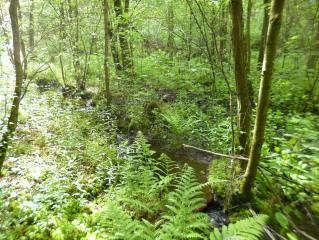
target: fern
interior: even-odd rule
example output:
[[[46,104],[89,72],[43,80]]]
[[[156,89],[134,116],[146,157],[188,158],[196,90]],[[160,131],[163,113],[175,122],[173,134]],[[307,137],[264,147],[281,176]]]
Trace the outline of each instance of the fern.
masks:
[[[210,224],[207,214],[197,211],[205,206],[205,202],[202,190],[205,185],[199,183],[193,169],[186,165],[181,171],[171,159],[165,155],[156,160],[152,157],[153,153],[150,149],[150,146],[143,135],[139,133],[132,147],[133,151],[125,160],[119,169],[121,178],[120,183],[110,188],[108,197],[113,199],[113,202],[109,201],[106,206],[100,213],[96,215],[95,224],[96,229],[102,229],[101,231],[97,231],[98,239],[135,240],[165,240],[172,239],[176,240],[193,239],[207,239],[209,235],[211,240],[232,239],[240,240],[242,239],[253,240],[262,238],[263,226],[268,218],[264,215],[260,215],[255,218],[248,218],[223,228],[221,232],[217,229],[210,233]]]
[[[154,219],[164,207],[166,202],[165,198],[170,187],[174,179],[174,175],[172,174],[173,162],[167,157],[162,157],[157,161],[152,157],[153,151],[149,149],[151,148],[144,136],[139,132],[137,137],[132,147],[133,149],[132,154],[125,160],[127,160],[122,168],[122,183],[118,186],[118,190],[116,196],[117,200],[129,209],[135,213],[135,216],[141,218]]]
[[[262,239],[263,235],[263,226],[266,225],[267,219],[268,221],[268,216],[264,215],[257,215],[256,217],[252,218],[247,218],[239,221],[226,227],[226,226],[223,227],[221,231],[220,231],[216,228],[215,228],[213,233],[211,233],[210,239],[213,240],[255,240]]]
[[[114,202],[108,202],[105,207],[101,212],[96,215],[94,223],[96,228],[100,231],[98,231],[98,239],[123,240],[153,240],[155,230],[153,225],[145,220],[143,221],[133,220],[129,213],[125,211]]]
[[[132,160],[135,164],[135,167],[146,166],[153,168],[155,161],[152,154],[156,153],[150,149],[150,145],[147,141],[147,140],[142,133],[142,132],[139,131],[135,140],[135,141],[132,146],[133,150],[133,155]]]
[[[162,240],[171,239],[205,239],[208,234],[209,228],[209,223],[207,215],[196,211],[198,209],[204,206],[204,199],[202,195],[202,190],[203,185],[200,185],[192,168],[186,166],[183,170],[179,178],[176,186],[176,190],[169,195],[167,207],[167,211],[162,215],[161,220],[157,222],[157,226],[160,226],[159,231],[157,231],[157,239],[164,239]]]
[[[165,154],[161,154],[161,155],[157,162],[156,163],[156,172],[160,178],[163,176],[173,175],[175,173],[179,170],[178,165],[173,161],[166,155]]]
[[[180,113],[176,112],[176,109],[166,109],[166,111],[162,114],[161,115],[167,123],[167,125],[171,130],[172,132],[177,134],[178,135],[182,135],[186,132],[191,131],[191,130],[195,125],[195,124],[199,122],[200,121],[195,119],[197,118],[194,116],[188,117],[186,120]]]

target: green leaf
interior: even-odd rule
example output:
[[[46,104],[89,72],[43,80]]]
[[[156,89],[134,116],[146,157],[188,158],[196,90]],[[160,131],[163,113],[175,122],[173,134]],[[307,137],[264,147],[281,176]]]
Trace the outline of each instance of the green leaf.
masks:
[[[275,217],[277,221],[283,228],[288,229],[289,223],[289,222],[285,215],[280,212],[277,212],[275,215]]]

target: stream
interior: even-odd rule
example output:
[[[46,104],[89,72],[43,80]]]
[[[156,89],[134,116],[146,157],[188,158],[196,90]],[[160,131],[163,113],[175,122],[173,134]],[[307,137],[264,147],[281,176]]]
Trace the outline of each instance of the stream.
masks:
[[[206,183],[208,180],[208,172],[210,164],[213,159],[211,156],[207,156],[207,154],[199,153],[193,150],[182,149],[175,151],[168,151],[162,144],[157,141],[149,140],[149,142],[151,145],[151,149],[156,153],[154,155],[156,159],[163,153],[167,155],[171,159],[178,165],[182,167],[186,164],[192,167],[195,171],[197,177],[200,183]],[[225,225],[229,223],[228,218],[223,209],[222,202],[218,198],[212,191],[211,187],[205,187],[203,190],[204,196],[206,200],[206,207],[200,210],[203,212],[208,214],[211,224],[215,227],[220,228]],[[119,143],[123,141],[133,142],[135,136],[131,134],[119,134],[117,141]]]
[[[208,180],[208,173],[211,162],[213,158],[203,154],[190,150],[182,149],[175,152],[169,152],[162,148],[160,144],[150,141],[153,150],[156,151],[156,154],[159,155],[163,153],[170,157],[174,161],[180,166],[186,164],[190,166],[194,169],[198,179],[200,183],[206,183]],[[212,191],[211,187],[206,187],[203,189],[205,200],[206,198],[207,203],[206,207],[201,211],[208,214],[211,224],[215,227],[220,228],[228,223],[228,219],[225,213],[221,202],[216,195]]]

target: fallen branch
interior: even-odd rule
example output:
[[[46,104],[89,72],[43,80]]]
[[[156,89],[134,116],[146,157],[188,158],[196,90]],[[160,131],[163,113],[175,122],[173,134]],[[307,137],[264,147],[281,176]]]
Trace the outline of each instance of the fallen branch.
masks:
[[[223,154],[210,151],[195,147],[196,146],[192,146],[185,144],[181,145],[185,148],[187,148],[202,152],[207,154],[217,156],[233,159],[239,160],[248,161],[248,158],[241,156],[235,156]]]

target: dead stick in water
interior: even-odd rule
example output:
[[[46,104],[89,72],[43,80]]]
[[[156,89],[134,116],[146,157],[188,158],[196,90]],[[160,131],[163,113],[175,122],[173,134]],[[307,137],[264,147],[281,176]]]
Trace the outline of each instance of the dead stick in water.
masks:
[[[185,144],[181,145],[185,148],[187,148],[202,152],[210,155],[218,156],[227,158],[240,160],[247,161],[248,161],[248,158],[241,156],[234,156],[218,153],[206,150]]]

